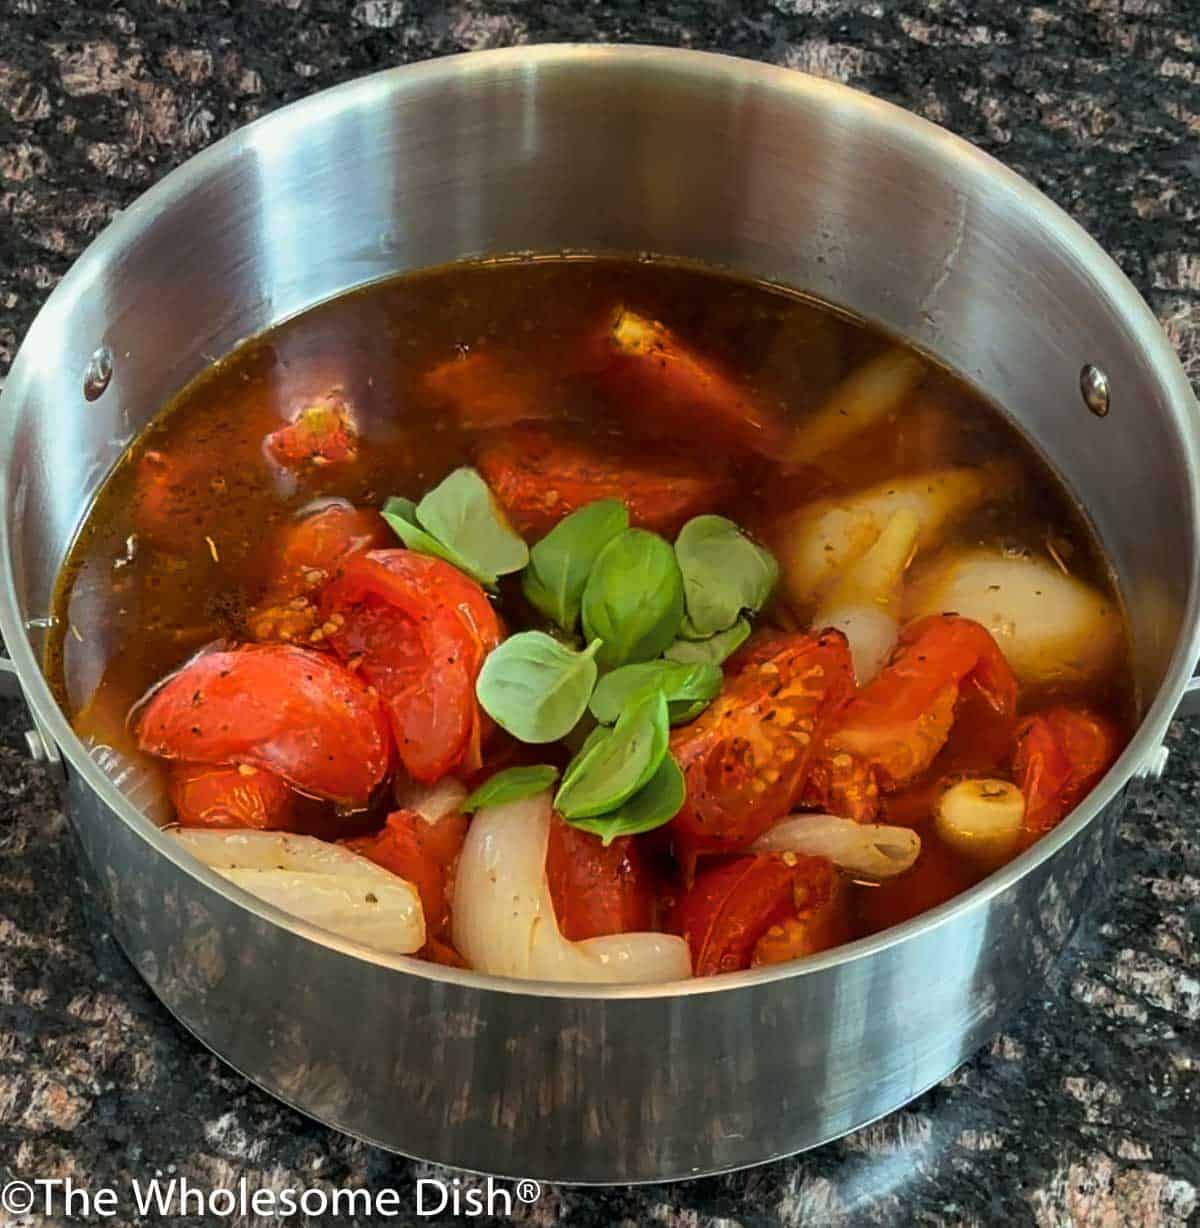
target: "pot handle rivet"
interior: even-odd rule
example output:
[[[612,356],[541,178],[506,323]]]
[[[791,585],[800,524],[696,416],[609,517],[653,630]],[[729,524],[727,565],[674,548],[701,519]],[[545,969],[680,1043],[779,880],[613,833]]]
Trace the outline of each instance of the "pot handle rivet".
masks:
[[[99,398],[107,388],[113,374],[112,354],[107,346],[101,345],[92,354],[84,374],[83,383],[83,394],[88,401],[93,401]]]
[[[1101,369],[1092,364],[1086,364],[1081,368],[1079,380],[1082,398],[1088,409],[1096,416],[1103,417],[1108,414],[1110,406],[1110,389],[1108,377]]]

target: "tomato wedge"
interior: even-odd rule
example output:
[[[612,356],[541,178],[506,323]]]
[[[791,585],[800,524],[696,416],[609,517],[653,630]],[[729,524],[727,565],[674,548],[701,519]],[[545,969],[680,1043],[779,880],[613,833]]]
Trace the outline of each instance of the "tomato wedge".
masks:
[[[270,771],[245,765],[233,767],[187,764],[173,764],[170,770],[168,792],[178,821],[182,826],[221,828],[249,828],[261,830],[286,830],[292,821],[295,798],[294,792],[281,777]]]
[[[795,914],[768,928],[755,944],[751,961],[752,967],[780,963],[815,954],[848,941],[853,937],[849,910],[850,892],[844,877],[830,861],[816,856],[797,856],[792,901]]]
[[[475,683],[485,655],[500,642],[503,634],[498,617],[480,586],[445,561],[403,549],[372,551],[349,558],[334,581],[322,592],[320,604],[323,625],[333,625],[328,640],[343,659],[353,663],[384,700],[403,765],[415,780],[431,784],[462,764],[469,772],[479,765],[485,726],[475,696]]]
[[[599,837],[573,827],[555,815],[551,823],[546,865],[549,887],[560,929],[568,940],[577,941],[609,934],[647,931],[653,928],[655,895],[651,874],[635,837],[618,837],[606,848]]]
[[[889,664],[845,707],[824,741],[805,800],[861,821],[874,815],[878,793],[892,792],[920,776],[933,762],[949,737],[963,692],[971,687],[985,702],[976,709],[973,724],[996,722],[1005,731],[1011,726],[1017,698],[1017,683],[994,639],[981,624],[953,615],[937,615],[919,619],[904,629]]]
[[[715,361],[695,354],[660,322],[623,307],[608,320],[589,344],[589,358],[636,430],[645,433],[669,433],[691,430],[701,421],[705,432],[723,444],[770,458],[777,458],[790,433],[781,413],[761,403],[749,390],[723,372]]]
[[[795,915],[794,886],[799,875],[810,872],[809,862],[823,859],[798,858],[794,855],[764,854],[727,858],[703,869],[679,899],[673,912],[671,928],[688,942],[692,954],[694,975],[703,976],[749,968],[758,941],[772,928]]]
[[[447,405],[460,426],[470,429],[493,429],[533,420],[543,420],[554,416],[553,387],[545,375],[529,367],[517,368],[511,361],[487,350],[477,350],[442,362],[429,370],[422,380],[425,389],[434,397]]]
[[[386,718],[378,699],[360,679],[328,656],[293,645],[270,644],[204,651],[151,691],[135,718],[138,743],[141,750],[163,758],[218,765],[244,764],[276,773],[302,792],[348,807],[363,807],[392,766]]]
[[[340,397],[331,396],[322,401],[302,407],[291,421],[266,436],[263,446],[268,455],[285,467],[309,464],[321,466],[354,460],[358,453],[358,431],[350,409]]]
[[[430,938],[443,938],[447,932],[450,918],[450,891],[454,869],[467,832],[468,820],[461,814],[449,814],[432,823],[415,811],[401,810],[390,814],[383,829],[378,834],[344,841],[347,847],[411,883],[420,894],[427,932]]]
[[[385,545],[394,539],[383,519],[373,509],[359,509],[340,499],[319,508],[285,525],[270,539],[263,562],[267,578],[266,594],[248,615],[248,625],[255,640],[292,640],[309,639],[318,626],[318,611],[312,595],[329,580],[341,562],[352,555]]]
[[[1026,803],[1024,826],[1027,833],[1038,836],[1052,829],[1076,806],[1114,762],[1121,744],[1120,733],[1112,721],[1088,709],[1059,706],[1024,719],[1018,728],[1013,764],[1014,781],[1021,787]]]
[[[591,501],[620,497],[628,507],[632,524],[672,537],[688,519],[721,503],[734,489],[723,469],[667,453],[655,455],[609,438],[595,444],[560,429],[527,425],[488,435],[477,448],[476,464],[516,531],[528,537],[540,538],[566,516]]]
[[[674,731],[670,749],[684,773],[687,789],[685,805],[671,823],[672,836],[686,871],[699,853],[737,850],[753,840],[794,805],[807,776],[812,755],[831,716],[843,706],[854,692],[853,671],[845,636],[831,630],[820,635],[772,633],[758,634],[728,663],[722,692],[697,720]]]

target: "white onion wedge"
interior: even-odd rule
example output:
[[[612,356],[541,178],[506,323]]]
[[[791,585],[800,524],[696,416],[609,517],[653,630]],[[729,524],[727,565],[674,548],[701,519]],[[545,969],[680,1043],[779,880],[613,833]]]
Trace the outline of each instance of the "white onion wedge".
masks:
[[[785,465],[805,464],[817,459],[883,419],[887,414],[900,407],[923,379],[927,369],[924,363],[910,351],[895,346],[876,356],[851,373],[836,387],[823,405],[798,427],[788,444],[784,461]]]
[[[1099,590],[1063,572],[1050,559],[1006,552],[993,547],[947,552],[914,575],[906,601],[906,612],[910,617],[952,611],[981,623],[992,633],[1019,681],[1025,684],[1080,683],[1104,674],[1120,653],[1123,626],[1119,611]]]
[[[803,855],[825,857],[846,871],[867,879],[880,880],[895,877],[912,867],[921,852],[920,836],[910,828],[858,823],[853,820],[826,814],[798,814],[778,822],[751,846],[754,852],[792,852]]]
[[[172,832],[182,845],[199,860],[258,897],[338,935],[388,953],[407,954],[417,951],[425,942],[425,925],[419,895],[410,883],[345,848],[311,837],[278,832],[185,830]]]
[[[1005,497],[1012,490],[1016,470],[1002,462],[977,467],[944,468],[913,476],[892,479],[854,494],[818,500],[781,519],[770,540],[781,567],[781,583],[789,601],[805,610],[840,574],[847,565],[864,554],[874,544],[896,511],[909,510],[919,522],[916,546],[926,551],[939,543],[945,530],[955,521],[985,503]]]
[[[452,917],[454,946],[475,971],[525,979],[603,983],[649,983],[682,979],[691,976],[690,952],[683,938],[657,933],[629,933],[571,942],[562,936],[555,916],[544,866],[552,814],[549,791],[531,797],[479,810],[471,823],[458,865],[454,890]]]
[[[452,777],[446,777],[431,785],[410,781],[397,781],[394,791],[397,806],[418,813],[428,824],[435,824],[448,815],[458,812],[468,795],[468,790],[462,782]]]
[[[822,599],[812,620],[814,628],[831,627],[842,631],[847,637],[858,685],[863,686],[877,674],[890,655],[898,638],[901,586],[905,570],[913,558],[920,529],[919,520],[910,508],[900,508],[891,515],[874,544],[848,566]]]
[[[1010,782],[990,779],[970,779],[957,782],[942,794],[936,806],[936,828],[943,841],[962,854],[983,865],[994,865],[1004,860],[1015,851],[1021,836],[1025,810],[1024,798],[1020,789]]]

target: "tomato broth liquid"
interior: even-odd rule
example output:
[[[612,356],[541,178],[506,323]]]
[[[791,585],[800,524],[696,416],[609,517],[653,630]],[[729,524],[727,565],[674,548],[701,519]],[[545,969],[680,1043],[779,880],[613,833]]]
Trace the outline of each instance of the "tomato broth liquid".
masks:
[[[247,640],[247,615],[263,596],[272,533],[320,500],[342,498],[357,506],[378,507],[392,494],[418,499],[457,466],[470,465],[483,431],[458,419],[424,377],[439,364],[483,350],[503,355],[508,369],[530,373],[548,416],[609,448],[637,448],[664,461],[727,455],[702,416],[643,441],[579,358],[582,339],[621,304],[664,324],[693,351],[715,361],[756,399],[801,425],[847,376],[897,341],[862,321],[809,298],[703,269],[666,262],[589,258],[544,258],[459,264],[400,277],[326,302],[246,344],[189,384],[141,435],[98,494],[60,575],[46,666],[60,701],[82,734],[115,744],[132,707],[152,685],[211,642]],[[1118,603],[1103,555],[1065,489],[1000,413],[956,376],[931,364],[919,389],[894,412],[814,465],[788,471],[762,457],[732,458],[732,494],[712,508],[769,541],[773,522],[807,502],[944,466],[1005,464],[1017,472],[1006,495],[959,519],[943,534],[939,546],[982,544],[1047,556]],[[874,932],[944,900],[986,873],[941,842],[927,814],[910,819],[924,844],[915,870],[886,885],[855,882],[854,934]],[[284,472],[264,451],[264,437],[331,389],[350,407],[360,436],[355,460]],[[1134,705],[1126,652],[1102,677],[1035,695],[1037,703],[1084,701],[1129,731]],[[331,838],[378,828],[387,807],[346,818],[316,801],[307,806],[301,828]],[[540,624],[510,579],[501,585],[500,611],[510,631]],[[793,631],[805,617],[778,597],[757,623]],[[142,509],[149,498],[167,502],[148,533]]]

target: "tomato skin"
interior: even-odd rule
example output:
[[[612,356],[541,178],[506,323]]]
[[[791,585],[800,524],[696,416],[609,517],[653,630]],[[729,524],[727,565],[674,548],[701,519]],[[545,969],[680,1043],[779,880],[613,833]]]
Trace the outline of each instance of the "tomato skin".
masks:
[[[1026,718],[1018,726],[1012,766],[1015,781],[1021,787],[1026,803],[1024,826],[1026,833],[1035,838],[1051,830],[1081,801],[1116,759],[1121,743],[1119,731],[1111,720],[1086,708],[1059,706]]]
[[[482,588],[445,561],[402,549],[372,551],[351,557],[321,596],[322,625],[336,624],[328,638],[338,655],[355,666],[383,697],[401,760],[409,774],[418,781],[431,784],[461,765],[469,771],[478,766],[486,728],[473,689],[485,656],[504,637],[500,621]]]
[[[261,768],[247,768],[175,763],[170,767],[168,791],[178,822],[187,827],[228,828],[248,828],[260,830],[287,830],[293,818],[295,794],[280,776]]]
[[[759,633],[727,663],[723,691],[698,719],[672,733],[670,748],[685,776],[688,797],[671,824],[671,832],[686,871],[699,853],[731,851],[744,847],[790,810],[800,796],[814,751],[830,718],[847,702],[854,691],[853,667],[844,635],[833,630],[817,636],[805,633]]]
[[[358,432],[350,409],[340,397],[330,396],[319,402],[302,407],[289,422],[267,435],[264,441],[264,452],[282,466],[295,467],[307,464],[322,466],[355,460],[358,454]]]
[[[575,437],[566,431],[542,426],[520,426],[487,435],[476,448],[476,464],[516,531],[533,540],[543,536],[568,514],[597,499],[618,498],[626,504],[632,524],[672,537],[688,519],[715,506],[732,493],[733,487],[723,469],[678,456],[649,454],[646,450],[605,439],[603,446]]]
[[[530,368],[518,368],[509,360],[493,352],[481,349],[440,362],[426,373],[422,381],[425,391],[447,405],[460,426],[470,429],[493,429],[515,425],[521,422],[547,419],[554,416],[553,389],[546,377]]]
[[[247,617],[252,636],[258,640],[300,640],[310,638],[318,624],[318,610],[312,595],[333,576],[339,565],[352,555],[389,544],[394,539],[384,520],[372,509],[359,509],[339,499],[284,525],[270,539],[264,558],[264,570],[268,578],[265,594]]]
[[[139,749],[163,758],[218,765],[244,764],[274,772],[302,792],[351,808],[364,806],[391,769],[391,742],[382,705],[362,681],[328,656],[292,645],[270,644],[202,652],[151,691],[135,717]]]
[[[599,837],[571,826],[555,814],[551,823],[546,865],[549,887],[560,930],[568,940],[577,941],[604,935],[646,931],[654,928],[655,893],[651,874],[635,837],[618,837],[606,848]]]
[[[961,700],[970,688],[985,702],[975,709],[971,724],[995,722],[1004,737],[1011,726],[1017,702],[1017,682],[992,636],[979,623],[954,615],[933,615],[905,626],[889,663],[842,711],[825,741],[814,772],[814,787],[806,795],[806,801],[826,805],[834,812],[863,821],[873,817],[878,805],[877,794],[894,792],[920,776],[931,765],[949,738]],[[850,783],[838,787],[837,774]]]
[[[671,918],[671,929],[686,939],[691,950],[694,976],[703,976],[749,968],[757,942],[771,928],[794,914],[794,882],[808,860],[790,856],[790,866],[779,853],[731,857],[705,866],[677,902]]]
[[[817,953],[851,940],[853,936],[849,909],[850,890],[843,876],[829,860],[813,856],[797,856],[796,875],[793,885],[792,902],[795,914],[768,928],[754,945],[752,967],[786,962]]]
[[[696,355],[662,323],[621,307],[603,326],[589,344],[589,361],[629,418],[632,428],[643,433],[673,433],[691,429],[701,419],[706,432],[717,438],[722,445],[774,459],[781,452],[789,432],[783,416],[758,402],[744,387],[724,373],[716,361]]]
[[[468,819],[461,814],[447,814],[433,824],[414,811],[400,810],[389,815],[383,829],[377,834],[345,841],[345,846],[411,883],[420,895],[427,931],[431,938],[445,938],[450,918],[450,891],[453,873],[467,833]]]

